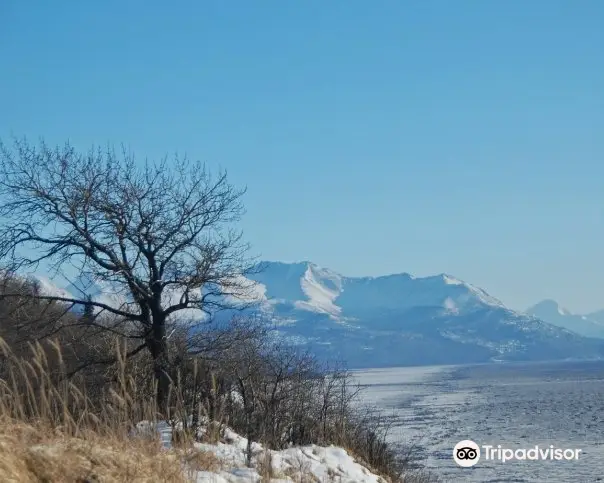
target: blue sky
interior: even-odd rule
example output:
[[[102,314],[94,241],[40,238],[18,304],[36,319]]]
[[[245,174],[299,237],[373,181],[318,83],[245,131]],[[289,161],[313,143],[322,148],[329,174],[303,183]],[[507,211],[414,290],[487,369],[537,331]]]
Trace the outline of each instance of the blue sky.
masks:
[[[107,1],[102,2],[5,0],[0,3],[0,137],[17,133],[59,144],[68,139],[77,146],[124,142],[140,156],[157,157],[177,151],[228,168],[232,182],[248,187],[243,228],[256,253],[268,259],[289,261],[307,259],[349,275],[374,275],[405,271],[420,275],[448,272],[482,287],[515,308],[522,308],[550,296],[576,312],[604,308],[604,2],[599,0],[487,1],[314,0],[292,1]]]

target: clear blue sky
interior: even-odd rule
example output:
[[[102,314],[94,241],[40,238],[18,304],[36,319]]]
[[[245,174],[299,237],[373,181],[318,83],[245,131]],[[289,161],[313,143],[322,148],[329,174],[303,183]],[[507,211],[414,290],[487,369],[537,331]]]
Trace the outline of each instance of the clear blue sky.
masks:
[[[310,260],[349,275],[373,275],[404,271],[419,275],[447,272],[481,286],[513,307],[523,309],[545,297],[554,298],[573,311],[604,309],[604,3],[600,0],[463,1],[341,0],[126,1],[106,0],[102,2],[2,0],[0,6],[0,137],[13,133],[60,143],[68,139],[78,146],[125,142],[140,156],[157,157],[174,150],[228,168],[233,182],[248,186],[244,230],[256,253],[273,260]]]

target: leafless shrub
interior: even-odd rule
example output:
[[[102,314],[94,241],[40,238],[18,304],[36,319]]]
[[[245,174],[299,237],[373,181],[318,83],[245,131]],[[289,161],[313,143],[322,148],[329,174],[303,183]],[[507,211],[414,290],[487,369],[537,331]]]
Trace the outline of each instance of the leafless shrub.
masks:
[[[359,389],[349,372],[341,365],[323,365],[311,355],[281,342],[264,329],[252,330],[253,322],[242,324],[240,320],[219,335],[204,335],[204,340],[220,339],[219,349],[185,353],[179,359],[185,369],[178,378],[181,393],[192,395],[184,405],[191,421],[195,412],[189,405],[204,401],[200,414],[202,421],[215,421],[214,441],[227,421],[229,426],[248,439],[247,462],[251,467],[257,455],[254,449],[254,442],[260,443],[266,448],[278,450],[294,445],[337,445],[345,448],[364,465],[396,482],[405,473],[409,478],[417,474],[412,459],[414,453],[413,448],[398,449],[389,444],[387,440],[391,420],[378,412],[359,407]],[[197,372],[187,369],[187,364],[197,368]],[[242,330],[247,336],[241,337]]]
[[[279,476],[275,470],[273,460],[272,454],[270,450],[265,450],[257,457],[256,468],[261,478],[261,483],[268,483]]]

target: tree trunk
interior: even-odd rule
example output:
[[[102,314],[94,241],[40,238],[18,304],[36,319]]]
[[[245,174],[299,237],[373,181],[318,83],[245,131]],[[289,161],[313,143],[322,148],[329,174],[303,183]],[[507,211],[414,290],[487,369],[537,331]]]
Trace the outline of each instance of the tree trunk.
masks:
[[[154,377],[156,385],[156,398],[157,408],[161,416],[167,418],[169,415],[169,397],[171,382],[169,374],[168,347],[166,335],[166,330],[165,319],[161,316],[154,316],[152,332],[148,344],[153,359]]]
[[[247,467],[252,467],[252,444],[255,436],[254,432],[253,427],[252,415],[250,413],[246,413],[246,434],[247,438],[246,455],[246,463]]]
[[[157,385],[157,398],[156,396],[158,410],[160,414],[166,418],[169,418],[169,400],[171,384],[171,380],[168,373],[167,354],[165,346],[162,350],[161,354],[154,362],[154,372]]]

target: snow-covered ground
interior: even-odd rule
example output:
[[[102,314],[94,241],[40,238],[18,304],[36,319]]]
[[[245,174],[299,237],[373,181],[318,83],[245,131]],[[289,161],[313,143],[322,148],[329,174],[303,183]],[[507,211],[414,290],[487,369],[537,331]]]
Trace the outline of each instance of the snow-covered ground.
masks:
[[[269,450],[256,443],[252,443],[252,467],[247,467],[246,462],[247,439],[226,428],[220,442],[216,444],[194,443],[195,451],[214,454],[219,465],[211,471],[188,468],[187,472],[194,483],[230,483],[271,482],[275,483],[292,482],[382,483],[386,480],[368,470],[343,449],[335,446],[324,447],[313,445],[293,447],[280,451]],[[172,448],[172,428],[166,423],[159,423],[157,427],[163,446],[167,449]],[[139,428],[148,428],[147,423],[140,423]]]

